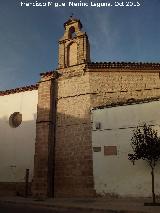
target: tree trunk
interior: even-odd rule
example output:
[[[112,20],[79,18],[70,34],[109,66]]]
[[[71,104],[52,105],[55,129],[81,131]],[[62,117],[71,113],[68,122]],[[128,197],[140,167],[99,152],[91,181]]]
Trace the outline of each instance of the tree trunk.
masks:
[[[156,203],[156,201],[154,189],[154,169],[153,167],[151,172],[152,178],[152,193],[153,203]]]

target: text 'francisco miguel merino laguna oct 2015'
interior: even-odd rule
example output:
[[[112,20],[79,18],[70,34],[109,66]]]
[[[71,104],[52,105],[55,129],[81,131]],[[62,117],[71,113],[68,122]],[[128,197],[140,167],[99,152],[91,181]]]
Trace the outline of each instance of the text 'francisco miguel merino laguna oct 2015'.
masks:
[[[56,2],[52,1],[42,2],[38,1],[32,2],[22,2],[21,0],[20,5],[22,7],[57,7],[55,8],[60,7],[58,8],[63,7],[95,7],[99,8],[106,7],[137,7],[142,5],[137,1],[118,1],[96,2],[81,2],[83,1],[75,2],[71,1],[67,2]]]

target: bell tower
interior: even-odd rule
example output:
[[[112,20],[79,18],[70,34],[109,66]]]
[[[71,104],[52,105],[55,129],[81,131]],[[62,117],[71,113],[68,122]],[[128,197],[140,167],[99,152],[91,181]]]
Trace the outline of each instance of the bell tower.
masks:
[[[63,36],[59,41],[59,54],[58,65],[58,69],[62,69],[68,67],[78,65],[83,63],[90,62],[90,47],[88,37],[86,33],[81,31],[82,27],[80,20],[76,19],[71,16],[68,21],[64,23],[64,27],[65,31]]]

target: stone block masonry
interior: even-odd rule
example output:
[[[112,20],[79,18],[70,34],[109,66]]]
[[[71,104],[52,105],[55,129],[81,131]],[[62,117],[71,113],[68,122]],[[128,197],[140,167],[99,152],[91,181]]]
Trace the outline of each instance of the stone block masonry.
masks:
[[[53,170],[54,162],[54,158],[55,128],[56,106],[56,97],[57,95],[56,90],[57,92],[56,83],[57,73],[52,73],[51,75],[47,76],[48,75],[43,76],[43,74],[39,84],[38,93],[37,119],[36,124],[36,139],[35,150],[34,169],[34,173],[33,184],[32,188],[33,196],[37,196],[48,197],[53,196],[53,192],[54,186],[53,188],[54,173],[53,175],[54,169]]]
[[[55,196],[60,197],[67,196],[65,197],[80,196],[92,196],[95,194],[94,190],[92,161],[91,130],[90,105],[89,76],[86,72],[85,76],[82,68],[81,71],[81,76],[79,72],[78,77],[77,74],[80,67],[79,65],[73,69],[73,67],[69,69],[65,69],[62,76],[58,80],[58,88],[57,109],[56,132],[55,159]],[[72,78],[70,75],[72,72]],[[72,70],[76,70],[75,72]]]
[[[148,68],[148,70],[145,69],[143,70],[140,69],[135,71],[136,70],[130,69],[132,70],[110,69],[99,69],[95,71],[94,69],[89,69],[86,71],[90,73],[89,78],[90,89],[91,97],[91,106],[94,107],[102,105],[107,104],[118,102],[130,99],[143,99],[147,98],[160,96],[160,80],[159,76],[160,70],[153,70],[152,68]]]

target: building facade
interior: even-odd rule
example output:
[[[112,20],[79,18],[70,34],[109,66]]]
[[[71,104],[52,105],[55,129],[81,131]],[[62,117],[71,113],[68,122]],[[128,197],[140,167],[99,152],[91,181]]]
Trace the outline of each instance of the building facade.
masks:
[[[160,103],[159,98],[155,99],[138,101],[131,101],[127,103],[118,103],[115,105],[106,105],[98,107],[92,109],[92,137],[93,159],[93,167],[94,187],[97,194],[104,195],[108,195],[116,197],[119,196],[126,196],[147,197],[151,197],[151,180],[150,167],[145,161],[141,160],[137,161],[134,166],[128,159],[128,154],[133,152],[131,145],[131,139],[133,136],[133,130],[138,126],[142,126],[145,122],[157,131],[160,137],[160,122],[159,117],[160,113],[159,111]],[[160,167],[158,164],[155,171],[156,175],[155,181],[156,183],[156,195],[160,195],[160,185],[159,181],[160,175]]]
[[[160,94],[160,63],[117,63],[113,62],[95,63],[91,62],[89,40],[87,34],[82,31],[82,25],[80,21],[71,17],[68,21],[64,23],[64,35],[59,41],[59,58],[57,70],[45,73],[41,73],[41,79],[35,89],[37,96],[37,106],[35,126],[35,133],[36,137],[35,141],[34,158],[34,165],[32,183],[32,194],[35,196],[53,196],[57,197],[92,196],[99,194],[103,195],[107,194],[111,195],[114,194],[122,196],[145,196],[147,187],[140,193],[139,188],[142,187],[142,178],[138,184],[138,178],[135,182],[136,188],[127,190],[123,189],[124,184],[131,187],[129,183],[130,179],[127,180],[127,176],[133,166],[128,163],[127,167],[123,167],[121,171],[128,169],[125,174],[126,182],[120,181],[116,179],[119,174],[121,181],[124,175],[108,169],[118,163],[117,158],[122,161],[120,166],[124,166],[129,147],[130,133],[125,133],[125,145],[123,141],[119,141],[119,146],[115,143],[118,133],[114,131],[107,135],[105,131],[105,124],[110,129],[114,129],[114,125],[116,126],[117,120],[120,125],[116,129],[122,128],[128,115],[126,112],[141,114],[141,109],[137,103],[147,102],[144,108],[149,111],[138,118],[140,123],[145,122],[145,115],[151,112],[154,114],[157,110],[157,104],[155,107],[155,97],[158,105]],[[119,107],[114,115],[107,111],[110,115],[109,119],[103,122],[104,116],[109,105],[113,106],[122,105],[128,110],[123,110],[123,120],[119,115]],[[129,104],[134,102],[137,107],[135,112]],[[133,121],[131,116],[125,128],[128,128]],[[7,92],[0,92],[2,97],[7,95]],[[158,121],[156,117],[152,119],[158,126]],[[99,107],[104,109],[98,115]],[[132,126],[134,127],[138,124],[136,120]],[[95,124],[99,129],[95,131]],[[150,195],[149,186],[147,195]],[[147,103],[151,104],[149,110]],[[104,123],[104,127],[100,128],[102,123]],[[147,179],[146,186],[150,183]],[[17,108],[15,112],[21,112]],[[121,153],[125,154],[121,158]],[[17,129],[22,127],[20,124]],[[122,150],[117,146],[121,147],[122,142]],[[25,91],[19,91],[21,94]],[[105,164],[107,168],[105,172]],[[113,176],[116,176],[114,180]]]

